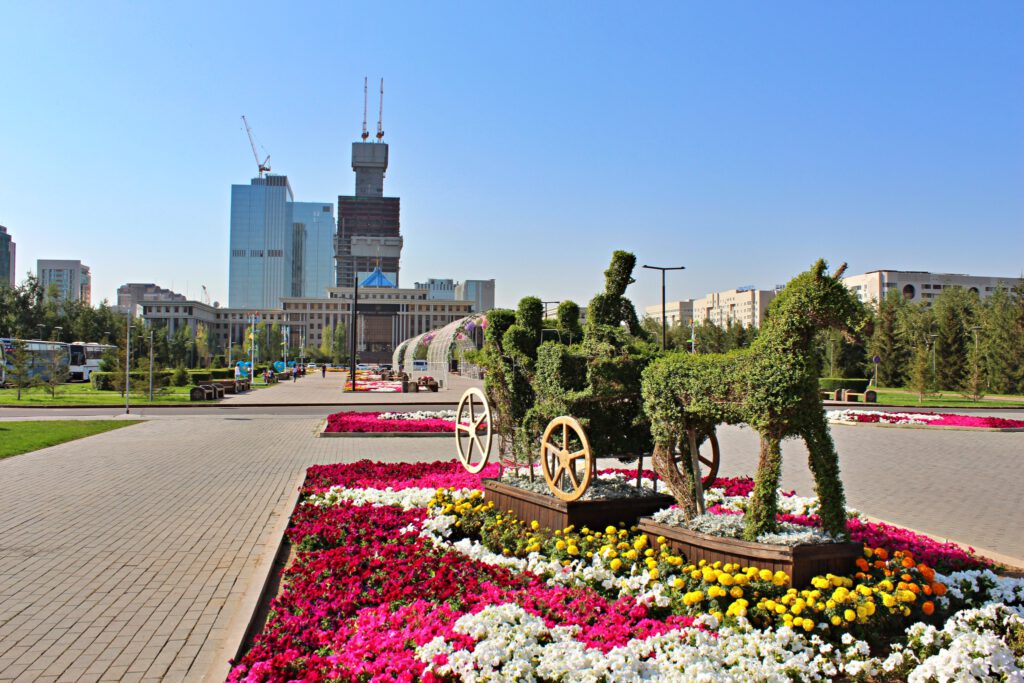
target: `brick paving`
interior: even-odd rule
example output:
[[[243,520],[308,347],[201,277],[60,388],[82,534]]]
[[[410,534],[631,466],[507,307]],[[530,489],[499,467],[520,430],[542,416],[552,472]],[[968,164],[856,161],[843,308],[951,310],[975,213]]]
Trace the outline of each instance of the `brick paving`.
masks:
[[[228,416],[162,416],[135,426],[0,461],[0,681],[219,680],[225,676],[270,567],[306,466],[368,457],[379,461],[450,458],[451,444],[444,440],[394,439],[315,439],[318,417],[246,416],[234,411]],[[1024,558],[1024,512],[1015,499],[1024,482],[1024,434],[907,430],[836,426],[833,431],[840,453],[850,504],[874,516],[937,535],[947,536],[1012,557]],[[750,474],[756,461],[756,437],[750,429],[722,428],[723,474]],[[798,442],[785,443],[784,484],[808,495],[812,491],[804,451]]]
[[[330,372],[323,378],[319,372],[313,372],[294,381],[286,380],[267,388],[236,395],[226,395],[219,405],[238,406],[269,404],[311,404],[336,405],[357,404],[370,402],[402,404],[447,402],[456,403],[467,387],[483,387],[483,380],[474,380],[455,375],[449,375],[449,389],[442,389],[437,392],[393,393],[361,392],[344,392],[341,388],[348,373]]]
[[[344,461],[349,456],[414,460],[429,450],[429,460],[447,452],[440,443],[426,449],[423,440],[317,439],[313,435],[319,420],[307,418],[168,417],[0,461],[0,680],[39,681],[176,681],[223,680],[270,567],[305,469],[309,464]]]

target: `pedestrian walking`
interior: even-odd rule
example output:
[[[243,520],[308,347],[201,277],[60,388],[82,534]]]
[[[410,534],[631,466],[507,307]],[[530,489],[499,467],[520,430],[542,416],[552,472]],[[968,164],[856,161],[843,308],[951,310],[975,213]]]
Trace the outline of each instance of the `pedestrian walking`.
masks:
[[[292,376],[293,382],[296,382],[298,377],[298,369],[293,367],[292,372]]]
[[[321,365],[321,370],[322,378],[325,378],[326,376],[326,365]]]

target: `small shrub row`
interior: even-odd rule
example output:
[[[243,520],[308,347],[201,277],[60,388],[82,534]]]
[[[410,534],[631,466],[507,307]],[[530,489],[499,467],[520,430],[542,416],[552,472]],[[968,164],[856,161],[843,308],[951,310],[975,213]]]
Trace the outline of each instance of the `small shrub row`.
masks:
[[[95,371],[90,374],[90,381],[93,389],[100,390],[115,390],[115,378],[120,373]],[[148,371],[143,371],[135,370],[130,373],[131,384],[134,388],[144,385],[148,386],[150,376]],[[160,370],[153,373],[154,386],[165,386],[171,382],[173,372],[169,370]]]
[[[870,380],[866,378],[850,378],[828,377],[823,377],[819,379],[819,388],[823,391],[835,391],[841,389],[858,393],[863,393],[868,387]]]

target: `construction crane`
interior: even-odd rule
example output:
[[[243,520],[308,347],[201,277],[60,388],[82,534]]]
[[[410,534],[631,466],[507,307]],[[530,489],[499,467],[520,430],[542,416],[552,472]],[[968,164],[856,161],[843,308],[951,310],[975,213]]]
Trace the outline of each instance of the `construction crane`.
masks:
[[[382,126],[383,97],[384,93],[383,78],[381,78],[380,87],[380,96],[379,115],[377,131],[376,136],[378,142],[382,140],[384,133]]]
[[[270,158],[269,153],[264,160],[260,162],[252,130],[247,121],[246,116],[242,114],[241,118],[245,127],[255,160],[257,164],[259,177],[262,178],[265,172],[270,172],[271,168],[269,164]]]
[[[367,129],[367,111],[368,89],[368,81],[367,77],[364,77],[364,112],[362,130],[361,139],[365,142],[369,136]]]
[[[211,304],[210,303],[210,299],[208,291],[206,285],[201,285],[202,291],[202,302],[207,305]]]

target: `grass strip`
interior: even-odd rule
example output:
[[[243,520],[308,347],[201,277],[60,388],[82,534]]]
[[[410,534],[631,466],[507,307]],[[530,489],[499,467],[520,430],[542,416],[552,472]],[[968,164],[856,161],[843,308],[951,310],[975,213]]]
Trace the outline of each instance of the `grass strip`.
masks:
[[[0,459],[29,452],[131,425],[138,424],[142,420],[41,420],[37,421],[0,421]]]

